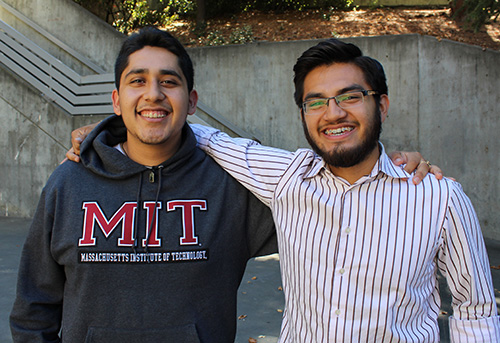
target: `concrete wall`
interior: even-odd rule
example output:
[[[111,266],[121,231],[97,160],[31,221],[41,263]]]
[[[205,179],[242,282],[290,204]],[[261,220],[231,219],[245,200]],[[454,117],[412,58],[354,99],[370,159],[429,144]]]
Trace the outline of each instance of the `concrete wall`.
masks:
[[[390,116],[384,125],[383,140],[389,150],[396,149],[419,150],[428,159],[442,167],[447,175],[456,176],[475,205],[486,237],[497,238],[500,231],[499,187],[497,182],[500,166],[498,156],[500,141],[495,137],[499,128],[500,78],[500,53],[462,44],[414,35],[346,39],[361,47],[365,53],[380,60],[385,67],[388,78],[391,103]],[[190,49],[196,68],[195,86],[199,92],[201,100],[227,118],[260,139],[263,143],[291,150],[306,146],[298,112],[293,100],[292,67],[300,53],[316,43],[315,40],[278,43],[258,43],[241,46],[231,46]],[[62,159],[67,148],[71,129],[99,119],[95,117],[70,117],[30,87],[0,66],[0,117],[4,123],[0,128],[0,215],[21,216],[32,215],[42,187],[51,172]],[[121,38],[114,33],[108,33],[109,28],[68,0],[19,1],[7,0],[30,9],[33,20],[108,70],[112,65],[109,56],[115,56]],[[67,14],[61,9],[46,10],[47,20],[39,14],[47,3],[67,5]],[[83,29],[94,32],[89,36]],[[113,44],[104,43],[108,37]]]

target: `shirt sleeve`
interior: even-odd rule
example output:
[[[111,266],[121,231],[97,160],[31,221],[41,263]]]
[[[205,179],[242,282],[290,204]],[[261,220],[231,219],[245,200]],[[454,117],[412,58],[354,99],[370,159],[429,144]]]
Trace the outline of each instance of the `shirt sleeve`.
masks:
[[[450,336],[451,342],[489,342],[493,343],[500,342],[500,325],[494,293],[489,261],[478,219],[469,198],[465,194],[459,184],[454,182],[451,187],[449,201],[444,226],[444,247],[440,255],[438,262],[447,279],[452,296],[453,314],[450,318]]]
[[[23,248],[18,275],[16,299],[10,317],[10,324],[13,342],[60,342],[59,333],[62,315],[62,304],[65,278],[63,268],[52,257],[50,249],[53,216],[49,214],[46,208],[45,190],[42,195],[31,226]]]
[[[278,183],[290,164],[293,158],[293,153],[275,148],[263,146],[253,140],[241,138],[233,138],[222,132],[216,129],[196,124],[190,124],[191,127],[194,132],[198,142],[198,146],[210,156],[226,171],[254,194],[265,204],[269,207]]]

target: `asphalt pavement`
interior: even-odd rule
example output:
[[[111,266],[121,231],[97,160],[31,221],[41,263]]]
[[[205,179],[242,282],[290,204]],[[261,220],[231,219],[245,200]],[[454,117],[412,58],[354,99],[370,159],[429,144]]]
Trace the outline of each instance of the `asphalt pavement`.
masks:
[[[276,343],[278,339],[282,315],[284,308],[284,300],[279,269],[279,255],[276,254],[250,260],[238,292],[238,325],[236,343],[248,343],[251,337],[258,343]],[[11,217],[0,217],[0,343],[12,343],[8,321],[8,317],[14,300],[18,266],[22,247],[31,220]],[[500,242],[489,240],[486,242],[488,251],[498,307],[500,307]],[[440,316],[441,336],[441,343],[449,342],[447,318],[451,313],[450,298],[444,279],[440,278],[443,302],[442,312]]]

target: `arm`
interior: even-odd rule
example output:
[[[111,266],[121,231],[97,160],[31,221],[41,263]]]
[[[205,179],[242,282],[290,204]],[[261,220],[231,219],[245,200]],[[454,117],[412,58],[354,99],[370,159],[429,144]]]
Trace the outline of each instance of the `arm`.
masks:
[[[469,198],[464,193],[458,183],[453,183],[443,230],[443,247],[439,254],[438,265],[447,279],[452,296],[453,315],[450,319],[450,332],[451,342],[500,342],[500,324],[493,288],[489,262],[478,220]]]
[[[199,147],[215,160],[221,167],[253,193],[263,202],[269,206],[271,199],[278,183],[292,161],[294,157],[294,153],[275,148],[263,146],[252,140],[240,138],[231,138],[226,134],[214,128],[194,124],[190,125],[193,130],[198,141]]]
[[[437,179],[442,179],[443,175],[441,170],[438,166],[432,165],[425,161],[420,153],[416,152],[392,152],[389,155],[394,163],[397,165],[405,164],[405,170],[409,173],[415,172],[412,183],[417,184],[430,172],[435,175]],[[72,148],[66,152],[66,158],[75,162],[79,162],[80,144],[98,123],[95,123],[73,130],[71,136]],[[198,140],[218,134],[225,135],[218,130],[194,124],[190,126],[197,135]],[[209,144],[199,145],[203,150],[208,149]],[[249,142],[254,142],[250,140],[246,140]],[[228,135],[227,139],[231,139]],[[254,143],[249,143],[247,144],[251,145]],[[213,156],[217,160],[217,156]],[[206,137],[202,135],[209,135]]]
[[[65,277],[63,269],[51,256],[50,247],[52,218],[45,210],[44,193],[42,195],[23,249],[18,275],[18,280],[16,298],[10,317],[10,324],[13,340],[15,342],[60,342],[59,331],[61,326],[62,304]]]

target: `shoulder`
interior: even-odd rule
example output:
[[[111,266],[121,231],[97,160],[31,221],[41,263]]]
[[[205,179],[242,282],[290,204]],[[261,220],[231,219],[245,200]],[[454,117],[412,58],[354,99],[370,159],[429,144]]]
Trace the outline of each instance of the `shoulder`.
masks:
[[[416,189],[421,189],[432,196],[433,200],[440,199],[447,202],[453,198],[460,197],[458,198],[466,197],[462,185],[458,182],[445,177],[439,181],[433,174],[428,174],[422,181],[420,184],[416,185]]]
[[[57,167],[50,176],[44,188],[45,191],[52,190],[69,185],[73,186],[84,183],[88,179],[84,176],[90,174],[87,168],[82,165],[82,163],[78,163],[71,161],[65,161]]]

